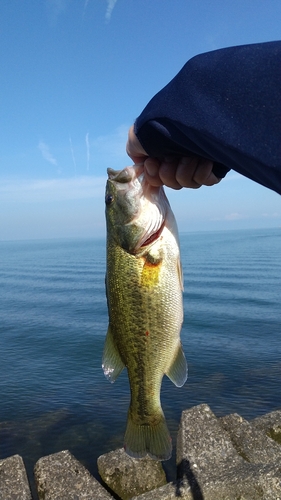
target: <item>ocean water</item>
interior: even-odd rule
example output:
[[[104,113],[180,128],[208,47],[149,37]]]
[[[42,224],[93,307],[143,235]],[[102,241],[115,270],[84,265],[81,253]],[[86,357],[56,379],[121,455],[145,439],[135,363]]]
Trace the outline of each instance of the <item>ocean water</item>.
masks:
[[[40,457],[68,448],[96,477],[97,473],[96,460],[99,455],[122,446],[129,400],[129,387],[125,370],[113,385],[105,379],[101,367],[101,358],[108,320],[104,286],[105,264],[105,240],[44,240],[36,241],[0,242],[0,459],[18,453],[24,458],[31,483],[33,466]],[[162,404],[174,442],[182,411],[200,403],[207,403],[218,417],[235,411],[248,419],[281,408],[281,228],[266,230],[210,232],[184,234],[180,235],[185,288],[184,293],[185,316],[182,331],[182,340],[189,367],[189,378],[183,388],[177,388],[164,377],[161,396]],[[169,479],[173,479],[175,456],[165,465]]]

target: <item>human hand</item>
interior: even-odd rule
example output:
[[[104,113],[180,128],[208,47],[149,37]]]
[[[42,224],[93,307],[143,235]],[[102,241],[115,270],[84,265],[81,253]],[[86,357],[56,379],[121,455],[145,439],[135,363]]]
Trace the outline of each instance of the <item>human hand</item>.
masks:
[[[133,125],[129,130],[127,146],[127,153],[135,163],[144,163],[146,179],[153,186],[165,185],[171,188],[178,190],[187,187],[197,189],[203,185],[210,186],[219,183],[221,179],[215,176],[212,170],[213,166],[213,162],[209,160],[196,156],[188,157],[166,157],[162,159],[149,157],[135,135]]]
[[[213,162],[203,158],[194,156],[192,157],[182,157],[178,158],[172,157],[167,157],[161,161],[155,158],[147,158],[144,163],[146,176],[149,183],[153,186],[157,186],[164,185],[174,189],[179,190],[184,187],[196,189],[200,188],[202,185],[211,186],[219,183],[221,179],[215,176],[212,170],[213,166]]]

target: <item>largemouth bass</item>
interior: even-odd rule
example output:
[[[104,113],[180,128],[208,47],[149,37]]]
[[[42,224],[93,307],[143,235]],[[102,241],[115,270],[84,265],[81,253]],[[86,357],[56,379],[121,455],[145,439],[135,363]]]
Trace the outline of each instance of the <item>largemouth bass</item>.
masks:
[[[131,456],[140,458],[148,454],[153,458],[159,460],[166,460],[170,458],[172,450],[172,443],[161,406],[160,397],[162,379],[165,373],[176,386],[183,386],[187,377],[187,366],[180,340],[180,332],[183,320],[182,279],[177,225],[168,201],[162,187],[153,187],[145,181],[143,165],[134,165],[118,172],[108,168],[108,178],[105,197],[107,232],[107,258],[106,289],[109,317],[109,324],[105,344],[102,364],[105,376],[113,383],[123,369],[127,368],[130,385],[131,397],[124,443],[125,450]]]

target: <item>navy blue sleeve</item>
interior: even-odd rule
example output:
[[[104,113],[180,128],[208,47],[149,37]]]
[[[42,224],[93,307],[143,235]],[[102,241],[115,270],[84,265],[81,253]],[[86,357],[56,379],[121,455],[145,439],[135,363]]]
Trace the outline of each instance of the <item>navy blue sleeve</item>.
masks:
[[[144,149],[150,156],[161,157],[168,155],[180,156],[194,154],[214,161],[214,172],[221,178],[231,169],[281,194],[281,41],[226,48],[202,54],[190,59],[170,83],[154,96],[137,119],[135,123],[135,132]]]

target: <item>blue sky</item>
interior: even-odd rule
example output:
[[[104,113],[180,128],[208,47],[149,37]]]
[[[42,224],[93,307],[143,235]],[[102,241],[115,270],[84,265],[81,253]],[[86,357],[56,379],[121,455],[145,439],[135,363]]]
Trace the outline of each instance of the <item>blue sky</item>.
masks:
[[[107,167],[120,169],[131,163],[125,152],[125,147],[128,128],[152,96],[174,76],[188,59],[199,53],[227,46],[281,39],[281,0],[47,0],[18,2],[14,0],[2,0],[0,5],[1,73],[0,97],[1,101],[0,173],[0,240],[15,239],[100,236],[105,234],[104,209],[104,190]],[[281,226],[281,198],[276,194],[240,176],[233,171],[217,186],[195,190],[167,191],[181,231],[231,229]]]

